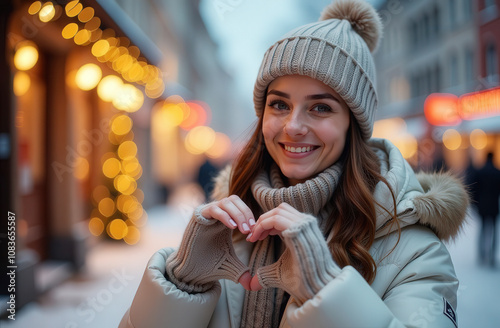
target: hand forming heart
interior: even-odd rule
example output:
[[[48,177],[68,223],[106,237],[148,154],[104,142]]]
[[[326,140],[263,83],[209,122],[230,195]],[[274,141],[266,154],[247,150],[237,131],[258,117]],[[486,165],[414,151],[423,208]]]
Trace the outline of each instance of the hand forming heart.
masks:
[[[265,239],[270,235],[281,235],[282,232],[295,226],[302,222],[307,215],[298,211],[287,203],[283,203],[272,210],[265,213],[256,221],[251,210],[238,196],[233,195],[216,202],[209,204],[201,210],[201,214],[204,217],[218,220],[231,229],[239,228],[242,234],[247,234],[247,241],[254,242]],[[258,274],[252,277],[248,270],[239,278],[238,282],[246,289],[252,291],[263,289],[258,278]]]

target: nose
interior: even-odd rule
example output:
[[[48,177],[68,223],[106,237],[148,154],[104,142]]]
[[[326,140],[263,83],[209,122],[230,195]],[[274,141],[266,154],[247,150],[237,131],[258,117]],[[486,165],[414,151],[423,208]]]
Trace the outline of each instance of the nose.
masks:
[[[292,110],[290,114],[289,114],[286,122],[284,126],[284,132],[290,136],[297,136],[304,135],[307,133],[308,129],[305,121],[300,112],[300,111],[296,110]]]

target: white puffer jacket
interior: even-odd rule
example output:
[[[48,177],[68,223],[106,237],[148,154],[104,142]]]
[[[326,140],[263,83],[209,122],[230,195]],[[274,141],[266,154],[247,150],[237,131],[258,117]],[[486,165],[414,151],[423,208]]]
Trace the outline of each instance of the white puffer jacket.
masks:
[[[396,197],[397,211],[400,220],[401,234],[398,242],[398,233],[388,229],[390,217],[382,212],[378,214],[376,239],[370,251],[377,265],[377,273],[374,281],[370,286],[352,266],[344,267],[341,274],[324,287],[318,294],[300,307],[290,299],[279,327],[385,327],[430,327],[453,328],[457,326],[456,313],[458,282],[449,253],[442,241],[454,238],[464,222],[468,203],[468,195],[461,182],[448,174],[415,174],[396,148],[387,140],[375,139],[370,141],[381,160],[382,173],[392,186]],[[165,261],[173,249],[163,249],[152,255],[130,309],[125,314],[119,327],[149,328],[156,327],[183,328],[188,327],[239,328],[245,292],[242,286],[223,279],[206,293],[187,294],[165,279]],[[243,238],[235,238],[234,245],[236,253],[243,263],[248,263],[253,244],[249,243]],[[381,183],[374,191],[377,201],[390,209],[391,203],[387,188]],[[228,172],[222,172],[218,178],[216,194],[221,197],[227,196]]]

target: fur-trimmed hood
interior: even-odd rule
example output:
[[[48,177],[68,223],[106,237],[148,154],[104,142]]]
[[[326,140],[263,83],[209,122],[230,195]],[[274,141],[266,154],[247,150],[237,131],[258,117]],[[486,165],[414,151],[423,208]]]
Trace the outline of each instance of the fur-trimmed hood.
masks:
[[[381,172],[391,186],[395,196],[397,205],[396,210],[400,228],[412,224],[420,224],[425,225],[432,229],[440,239],[447,241],[455,238],[464,224],[469,203],[469,195],[462,181],[449,172],[426,173],[420,172],[416,174],[395,146],[386,139],[371,139],[370,144],[379,158],[381,165]],[[393,218],[384,211],[380,209],[378,213],[376,238],[384,235],[398,227],[389,224]],[[393,201],[385,184],[379,183],[375,189],[375,199],[388,210],[394,212]]]
[[[396,147],[386,139],[371,139],[369,142],[380,160],[382,174],[391,186],[396,202],[396,211],[400,228],[413,224],[420,224],[425,225],[432,229],[440,239],[447,241],[455,238],[464,224],[469,203],[469,195],[462,181],[448,172],[430,173],[415,173]],[[375,199],[382,207],[377,208],[376,238],[381,237],[397,229],[396,225],[391,224],[392,216],[387,212],[394,213],[393,201],[388,188],[384,183],[380,182],[375,189]],[[228,196],[231,167],[227,166],[215,179],[215,187],[212,194],[212,199],[220,199]]]

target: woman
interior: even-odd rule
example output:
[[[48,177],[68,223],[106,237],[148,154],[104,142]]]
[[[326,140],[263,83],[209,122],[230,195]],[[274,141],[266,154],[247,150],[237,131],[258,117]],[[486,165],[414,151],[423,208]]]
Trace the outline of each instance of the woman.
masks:
[[[372,7],[360,0],[336,1],[326,8],[319,21],[293,30],[267,50],[254,89],[254,103],[259,119],[254,133],[234,165],[221,173],[216,180],[215,200],[196,209],[178,250],[164,249],[156,253],[150,261],[131,307],[122,320],[121,327],[455,327],[458,283],[449,254],[441,241],[454,237],[462,225],[469,199],[461,183],[448,174],[416,175],[395,147],[387,141],[370,139],[377,102],[374,84],[374,66],[371,54],[378,42],[381,26],[378,16]]]

